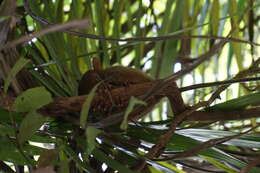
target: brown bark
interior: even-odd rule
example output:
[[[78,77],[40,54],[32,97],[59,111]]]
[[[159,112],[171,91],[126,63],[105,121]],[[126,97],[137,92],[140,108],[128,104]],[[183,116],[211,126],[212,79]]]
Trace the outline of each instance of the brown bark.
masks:
[[[196,111],[192,113],[189,117],[187,117],[186,121],[218,121],[235,120],[239,120],[251,118],[256,117],[260,117],[260,108],[252,108],[250,109],[237,110],[219,111],[220,110],[212,111]]]
[[[130,85],[114,89],[113,89],[107,93],[98,90],[92,101],[91,106],[91,111],[95,113],[96,112],[104,114],[108,114],[105,117],[115,114],[124,112],[128,104],[130,99],[132,96],[137,97],[141,96],[157,84],[158,81],[152,81],[154,82],[149,82],[137,84]],[[174,112],[179,112],[186,108],[183,101],[177,86],[175,82],[171,86],[166,88],[160,92],[144,101],[148,104],[145,106],[137,106],[129,116],[129,120],[134,121],[138,120],[141,116],[150,111],[154,106],[157,103],[165,96],[169,96]],[[61,117],[71,113],[80,112],[83,104],[87,97],[86,95],[82,96],[78,96],[62,98],[58,98],[53,102],[45,106],[38,110],[38,112],[46,116],[53,117]]]

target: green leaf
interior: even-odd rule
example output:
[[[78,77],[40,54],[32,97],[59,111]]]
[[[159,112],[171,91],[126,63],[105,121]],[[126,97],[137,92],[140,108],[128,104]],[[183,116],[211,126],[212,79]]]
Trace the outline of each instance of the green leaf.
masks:
[[[200,141],[206,141],[215,138],[220,138],[235,135],[238,133],[228,131],[212,130],[202,129],[198,129],[192,128],[190,129],[184,129],[177,132],[177,134],[183,135]],[[252,134],[248,135],[244,135],[238,138],[230,140],[224,143],[225,144],[233,146],[241,147],[254,148],[260,148],[260,137]]]
[[[0,137],[0,160],[3,161],[7,161],[12,163],[16,163],[21,165],[25,165],[27,163],[25,159],[22,155],[17,149],[15,145],[15,144],[10,141],[5,137]]]
[[[17,8],[19,6],[23,6],[24,5],[23,0],[17,0],[16,3]]]
[[[91,103],[95,95],[95,93],[97,89],[100,84],[99,82],[95,87],[91,89],[90,93],[87,96],[87,98],[83,104],[82,109],[80,115],[80,124],[82,128],[86,128],[86,126],[88,115],[91,105]]]
[[[163,134],[165,134],[166,130],[160,130],[156,129],[148,128],[134,126],[130,125],[126,134],[132,137],[140,139],[148,142],[155,143],[158,141],[158,137]],[[170,141],[167,145],[167,150],[170,151],[181,151],[192,148],[193,147],[200,144],[201,142],[190,137],[183,136],[181,135],[177,134],[173,135]],[[240,168],[244,167],[246,164],[242,161],[218,149],[214,147],[210,148],[208,148],[203,150],[198,153],[200,155],[207,156],[216,159],[218,159],[236,166]],[[255,171],[259,171],[256,167]]]
[[[169,26],[171,22],[170,22],[172,14],[172,6],[177,2],[175,1],[167,1],[167,3],[165,5],[164,14],[162,20],[162,24],[158,33],[159,36],[167,34]],[[155,53],[153,54],[155,54],[153,58],[152,65],[151,73],[153,77],[157,77],[158,76],[158,72],[157,72],[160,65],[160,62],[158,58],[156,57],[162,56],[162,52],[163,42],[157,42],[154,49]]]
[[[129,102],[128,106],[124,115],[124,118],[120,126],[120,127],[122,130],[126,130],[127,129],[128,121],[128,117],[130,113],[131,113],[134,108],[135,105],[138,104],[146,105],[147,104],[143,101],[136,98],[132,96]]]
[[[43,124],[47,119],[47,118],[42,116],[39,114],[35,112],[31,112],[27,114],[27,115],[23,120],[19,129],[18,138],[19,143],[22,143],[30,138]]]
[[[15,111],[20,112],[30,112],[40,108],[45,105],[51,102],[52,100],[50,93],[43,87],[38,87],[36,88],[32,88],[27,90],[17,97],[15,101],[14,106]]]
[[[56,143],[56,139],[49,136],[45,135],[40,132],[36,132],[30,139],[30,141],[40,143]]]
[[[9,162],[21,165],[25,165],[29,163],[26,160],[17,148],[15,144],[15,141],[11,139],[6,137],[0,136],[0,160]],[[45,150],[42,148],[41,148],[27,144],[25,144],[23,148],[27,155],[38,155]]]
[[[63,151],[64,151],[70,160],[72,160],[76,163],[77,167],[78,168],[79,168],[82,173],[84,169],[84,172],[90,173],[90,171],[88,169],[86,164],[82,162],[84,161],[78,157],[78,153],[75,152],[74,149],[73,149],[68,146],[66,145],[68,144],[62,143],[64,144],[60,144],[60,150]]]
[[[114,160],[106,155],[106,154],[101,151],[97,149],[95,149],[92,154],[93,154],[95,158],[102,162],[106,163],[107,165],[115,170],[118,170],[118,172],[131,173],[138,173],[138,172],[130,170],[130,169],[120,164],[118,161]]]
[[[13,120],[9,117],[12,117],[15,122],[17,123],[21,122],[24,116],[23,114],[14,112],[8,112],[8,111],[1,108],[0,109],[0,122],[3,123],[11,123],[12,121]]]
[[[220,5],[220,4],[219,0],[213,0],[212,5],[210,12],[210,17],[211,21],[210,19],[211,23],[210,24],[211,34],[215,36],[218,34],[219,22],[219,15],[220,9],[219,11]]]
[[[230,173],[237,173],[237,171],[233,169],[218,161],[212,158],[205,156],[201,156],[208,161],[210,163],[216,166],[217,167],[218,167],[224,170],[225,172]]]
[[[241,39],[239,28],[240,20],[239,21],[239,16],[237,15],[238,9],[238,5],[236,0],[231,0],[229,1],[230,5],[229,12],[231,19],[231,26],[233,30],[233,32],[231,34],[233,38]],[[241,70],[243,69],[243,63],[244,57],[242,51],[242,47],[240,43],[231,43],[231,44],[233,48],[234,54],[236,58],[238,69]]]
[[[234,99],[218,104],[215,105],[207,108],[205,109],[210,111],[213,110],[235,110],[242,109],[250,105],[252,105],[260,102],[260,92],[255,92],[257,93],[250,94]]]
[[[5,125],[0,124],[0,136],[8,136],[6,135],[11,136],[15,136],[15,131],[13,127],[14,126],[7,126],[9,125],[3,126]]]
[[[30,62],[30,60],[24,58],[20,58],[16,63],[11,70],[10,74],[7,77],[4,82],[4,91],[6,94],[8,87],[9,87],[11,82],[16,75],[24,66]]]
[[[66,155],[64,151],[60,148],[59,157],[60,161],[60,165],[58,171],[58,173],[70,173],[69,168],[70,158],[69,160],[68,155]]]
[[[101,130],[98,129],[93,127],[89,127],[86,129],[87,145],[87,153],[88,155],[92,153],[92,152],[95,148],[96,144],[96,138],[99,133],[101,133]]]

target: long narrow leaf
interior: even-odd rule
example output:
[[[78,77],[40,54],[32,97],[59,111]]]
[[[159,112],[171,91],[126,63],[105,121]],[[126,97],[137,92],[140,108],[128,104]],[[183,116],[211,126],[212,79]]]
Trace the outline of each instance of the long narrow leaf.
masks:
[[[10,73],[6,79],[5,78],[4,85],[4,92],[6,93],[9,86],[11,82],[19,71],[22,70],[23,67],[31,61],[29,60],[24,58],[20,58],[16,63],[13,68],[12,68]]]

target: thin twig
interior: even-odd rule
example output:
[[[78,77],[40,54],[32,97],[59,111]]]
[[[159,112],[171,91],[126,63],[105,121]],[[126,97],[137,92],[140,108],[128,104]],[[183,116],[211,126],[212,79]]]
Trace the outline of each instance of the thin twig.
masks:
[[[90,25],[90,24],[89,20],[85,19],[80,19],[82,20],[76,20],[68,22],[63,24],[59,24],[50,26],[47,28],[37,32],[34,32],[30,34],[23,36],[16,40],[8,42],[2,47],[0,47],[0,51],[4,49],[8,49],[9,48],[14,47],[20,44],[31,41],[33,38],[37,38],[46,34],[53,32],[55,32],[68,29],[71,28],[78,28],[89,27]]]
[[[195,89],[209,87],[223,85],[237,83],[247,82],[252,81],[256,81],[260,80],[260,77],[257,77],[253,78],[248,78],[234,79],[222,81],[213,82],[205,83],[197,84],[184,87],[179,88],[180,91],[182,92]]]
[[[190,121],[199,121],[199,122],[215,121],[213,122],[219,121],[238,120],[248,119],[252,118],[256,118],[260,116],[260,108],[249,108],[251,109],[233,110],[221,110],[203,111],[196,111],[192,113],[192,115],[186,118],[185,121],[189,122]]]
[[[196,146],[179,153],[175,154],[174,156],[168,157],[163,159],[164,161],[167,160],[171,160],[179,158],[188,157],[196,155],[199,152],[203,150],[214,146],[220,144],[224,143],[231,140],[239,137],[248,133],[258,127],[253,127],[245,132],[230,136],[223,137],[221,138],[211,139]],[[163,160],[162,159],[158,159],[161,160]],[[157,160],[156,158],[155,160]]]

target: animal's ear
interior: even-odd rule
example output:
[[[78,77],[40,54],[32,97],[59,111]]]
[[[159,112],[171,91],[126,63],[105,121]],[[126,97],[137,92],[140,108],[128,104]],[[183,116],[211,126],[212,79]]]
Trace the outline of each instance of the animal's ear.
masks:
[[[101,63],[100,58],[96,57],[94,57],[92,61],[93,66],[94,70],[102,70],[102,66]]]

